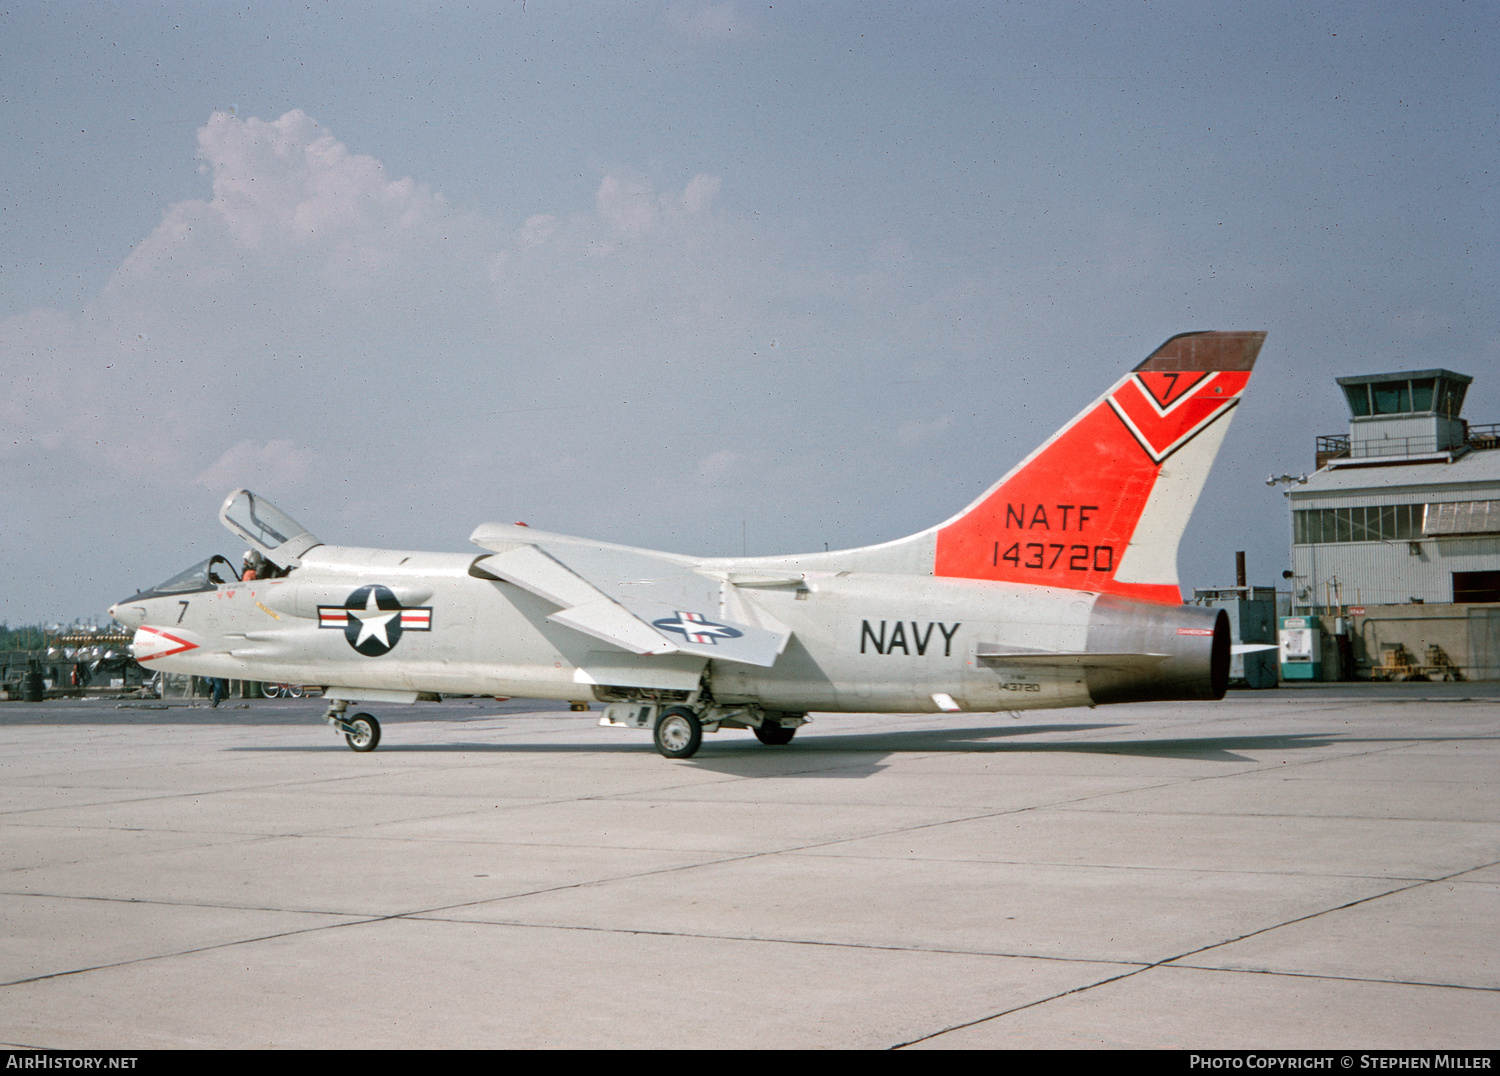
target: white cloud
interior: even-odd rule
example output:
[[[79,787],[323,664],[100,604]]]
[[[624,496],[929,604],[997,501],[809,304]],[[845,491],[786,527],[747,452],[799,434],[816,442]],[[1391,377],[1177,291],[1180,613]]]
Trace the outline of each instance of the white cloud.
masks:
[[[678,201],[683,210],[690,214],[697,214],[706,211],[709,204],[719,191],[721,186],[720,178],[697,173],[689,183]]]
[[[723,478],[730,473],[743,457],[738,453],[727,449],[714,452],[698,461],[697,466],[698,478],[711,483]]]
[[[292,110],[273,122],[216,112],[198,132],[199,149],[212,183],[212,198],[176,202],[117,269],[102,292],[77,313],[41,309],[0,320],[0,360],[11,374],[0,411],[6,434],[0,445],[0,460],[38,460],[89,481],[104,475],[171,489],[254,480],[263,484],[303,482],[311,473],[309,457],[282,435],[288,424],[328,432],[308,419],[348,401],[393,396],[392,339],[425,316],[441,326],[459,322],[450,309],[465,300],[482,317],[486,295],[476,227],[452,214],[439,194],[410,179],[391,180],[378,159],[353,153],[305,113]]]
[[[194,484],[221,494],[238,487],[284,491],[300,485],[314,471],[315,459],[311,452],[287,440],[273,440],[262,443],[245,440],[232,445],[212,464],[193,479]]]
[[[637,240],[670,224],[685,223],[685,218],[701,217],[707,214],[722,185],[721,178],[702,174],[695,174],[680,194],[658,193],[652,183],[634,172],[625,169],[623,175],[608,171],[602,178],[595,199],[598,218],[606,224],[615,239]],[[525,243],[531,222],[539,218],[532,218],[522,236]]]
[[[231,274],[245,258],[286,266],[288,257],[299,259],[298,269],[320,268],[323,283],[344,289],[370,283],[393,272],[453,230],[444,198],[410,178],[388,179],[383,164],[374,157],[352,153],[306,113],[294,109],[276,120],[244,119],[219,111],[198,132],[199,151],[212,177],[213,198],[180,202],[168,208],[160,225],[127,259],[117,275],[124,280],[158,275],[177,276],[209,270],[217,280]]]
[[[652,230],[658,218],[658,209],[654,192],[649,183],[638,177],[620,177],[607,173],[603,178],[596,194],[596,206],[599,217],[606,222],[618,237],[637,238]]]
[[[546,242],[555,231],[556,219],[554,215],[548,214],[538,214],[530,217],[526,220],[519,236],[519,242],[524,246],[536,246]]]
[[[854,383],[840,364],[856,353],[869,373],[897,330],[925,338],[931,319],[891,320],[913,294],[901,257],[882,258],[873,274],[808,271],[794,231],[716,211],[723,180],[704,172],[666,183],[623,165],[604,170],[591,203],[561,203],[511,223],[453,211],[435,191],[411,179],[390,179],[379,159],[354,153],[302,112],[271,121],[217,114],[198,133],[212,196],[174,203],[82,312],[38,310],[0,320],[0,357],[11,376],[0,404],[0,494],[58,530],[59,494],[90,522],[67,532],[70,550],[107,528],[118,540],[106,573],[119,578],[144,548],[167,563],[181,551],[158,542],[169,516],[183,541],[221,540],[212,513],[226,490],[246,484],[333,534],[342,520],[358,543],[427,547],[433,533],[462,536],[484,513],[619,540],[655,541],[658,512],[642,513],[641,504],[677,505],[694,532],[673,540],[699,548],[706,515],[830,484],[827,456],[766,460],[756,429],[797,429],[798,443],[837,453],[847,449],[831,431]],[[888,466],[880,444],[833,466],[840,474]],[[27,517],[14,513],[1,555],[20,565]],[[882,440],[907,445],[939,431],[929,423],[906,426]],[[662,435],[661,416],[681,416],[688,436]]]

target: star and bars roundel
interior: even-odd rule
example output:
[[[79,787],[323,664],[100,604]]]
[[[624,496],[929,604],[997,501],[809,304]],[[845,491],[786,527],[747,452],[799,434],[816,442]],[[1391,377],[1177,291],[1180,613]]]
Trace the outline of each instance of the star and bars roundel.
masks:
[[[732,627],[708,620],[702,613],[678,611],[675,616],[652,621],[653,626],[661,630],[681,634],[689,644],[716,644],[721,639],[732,639],[741,637],[742,632]]]
[[[372,584],[356,588],[341,606],[318,606],[319,628],[342,629],[349,645],[363,656],[377,657],[387,653],[396,646],[405,631],[431,631],[431,607],[404,607],[390,588],[380,584]]]

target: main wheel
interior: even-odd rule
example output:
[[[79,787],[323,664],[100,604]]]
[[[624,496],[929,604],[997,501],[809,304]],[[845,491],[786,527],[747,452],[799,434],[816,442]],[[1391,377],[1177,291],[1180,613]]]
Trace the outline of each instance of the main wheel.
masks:
[[[347,744],[353,751],[363,753],[375,750],[380,740],[380,726],[376,719],[368,713],[357,713],[345,722],[355,730],[345,736]]]
[[[262,693],[264,698],[271,699],[277,698],[281,695],[280,685],[270,682],[262,683]]]
[[[784,726],[778,723],[773,724],[768,722],[753,729],[755,736],[762,744],[774,746],[784,745],[790,743],[796,732],[796,726]]]
[[[661,714],[654,731],[654,741],[659,753],[668,758],[683,759],[691,757],[700,747],[702,739],[702,724],[696,713],[687,707],[670,707]]]

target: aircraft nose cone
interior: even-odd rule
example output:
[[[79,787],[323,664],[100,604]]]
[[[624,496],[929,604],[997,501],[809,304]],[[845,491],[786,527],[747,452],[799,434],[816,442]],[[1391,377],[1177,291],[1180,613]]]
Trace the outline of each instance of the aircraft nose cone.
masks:
[[[137,605],[132,605],[127,601],[121,601],[109,607],[108,612],[113,619],[120,623],[133,628],[138,628],[144,623],[146,612],[143,606]]]

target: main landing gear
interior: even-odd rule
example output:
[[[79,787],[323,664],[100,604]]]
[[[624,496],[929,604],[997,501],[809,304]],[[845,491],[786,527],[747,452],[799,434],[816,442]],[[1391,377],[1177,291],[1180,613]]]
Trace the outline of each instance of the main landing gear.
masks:
[[[655,746],[660,754],[671,759],[691,758],[699,750],[705,732],[716,732],[720,728],[750,728],[761,743],[770,746],[780,746],[790,743],[800,725],[806,722],[805,714],[772,713],[741,707],[734,707],[675,705],[662,710],[653,727]],[[608,707],[603,723],[644,728],[652,707],[638,707],[632,704],[621,711],[628,721],[614,721]]]
[[[345,719],[348,703],[344,700],[331,700],[324,719],[338,731],[343,733],[347,744],[353,752],[364,753],[374,751],[379,744],[381,732],[379,722],[369,713],[357,713]]]
[[[753,730],[756,737],[762,744],[770,746],[778,746],[785,745],[791,742],[796,732],[796,726],[789,727],[766,720]]]
[[[696,753],[702,743],[703,727],[698,714],[686,706],[673,706],[663,711],[655,726],[654,741],[659,753],[670,759],[686,759]]]

